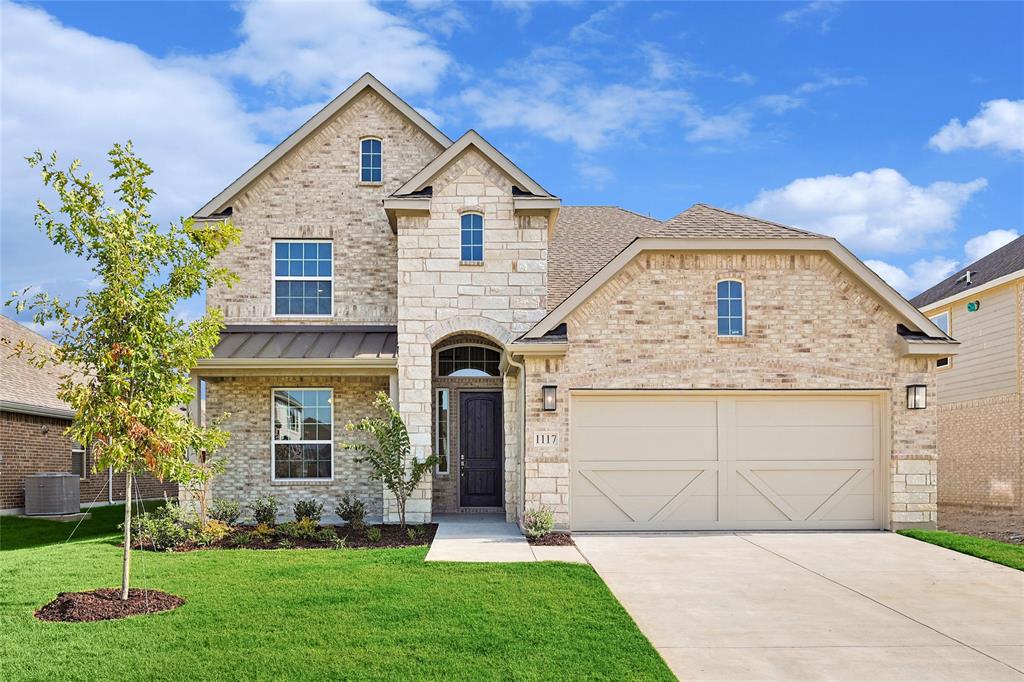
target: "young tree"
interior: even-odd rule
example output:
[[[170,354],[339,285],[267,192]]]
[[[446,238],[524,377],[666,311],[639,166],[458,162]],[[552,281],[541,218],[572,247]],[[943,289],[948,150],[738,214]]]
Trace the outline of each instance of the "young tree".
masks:
[[[361,431],[372,435],[377,444],[361,442],[344,443],[342,447],[363,453],[363,456],[355,458],[354,462],[368,462],[372,467],[372,477],[381,481],[395,497],[399,514],[400,526],[403,530],[406,525],[406,502],[424,475],[436,464],[437,458],[435,453],[422,462],[410,458],[410,441],[407,429],[399,413],[386,393],[382,391],[376,395],[374,406],[384,413],[383,417],[365,418],[359,422],[346,424],[346,431]]]
[[[225,223],[199,224],[184,218],[162,230],[152,219],[148,208],[155,192],[146,183],[153,170],[136,155],[130,143],[114,145],[109,154],[117,206],[106,204],[103,187],[89,173],[81,175],[77,160],[65,170],[58,168],[56,153],[45,159],[39,151],[26,159],[31,167],[40,167],[44,185],[53,189],[61,205],[56,212],[39,200],[35,224],[55,244],[90,263],[100,285],[70,301],[42,292],[28,297],[28,288],[12,297],[19,311],[31,309],[38,324],[56,323],[54,356],[21,343],[15,350],[40,366],[54,361],[64,370],[58,394],[76,413],[66,435],[93,448],[98,469],[110,467],[125,475],[126,491],[121,598],[127,600],[130,580],[132,482],[135,474],[147,470],[158,478],[190,485],[210,474],[190,459],[190,453],[215,451],[227,443],[228,434],[218,428],[200,428],[180,409],[195,397],[188,375],[199,359],[210,356],[224,321],[217,309],[188,324],[174,314],[175,305],[213,284],[234,282],[228,270],[214,267],[211,260],[239,237],[235,228]]]

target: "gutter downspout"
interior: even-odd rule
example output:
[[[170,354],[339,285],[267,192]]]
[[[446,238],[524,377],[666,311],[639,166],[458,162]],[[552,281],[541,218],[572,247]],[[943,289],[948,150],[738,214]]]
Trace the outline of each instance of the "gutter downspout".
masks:
[[[525,484],[526,480],[525,469],[526,434],[526,373],[525,362],[521,363],[516,361],[510,353],[507,357],[509,365],[516,367],[520,370],[520,379],[519,383],[521,419],[520,440],[520,483],[519,500],[517,501],[516,520],[518,524],[521,517],[520,508],[525,509]]]

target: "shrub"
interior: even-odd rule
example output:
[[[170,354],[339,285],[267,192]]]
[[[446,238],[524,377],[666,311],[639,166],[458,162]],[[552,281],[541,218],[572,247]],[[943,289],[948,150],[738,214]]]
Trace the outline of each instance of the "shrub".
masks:
[[[366,536],[369,541],[375,543],[380,541],[382,536],[381,529],[378,527],[371,527],[366,530]]]
[[[308,500],[299,500],[293,506],[293,511],[296,521],[311,520],[318,525],[322,516],[324,505],[313,499]]]
[[[320,528],[312,519],[306,518],[300,519],[302,520],[282,524],[277,527],[277,533],[282,536],[294,540],[303,540],[321,542],[330,542],[337,537],[331,528]]]
[[[132,518],[131,527],[137,546],[158,551],[164,551],[176,548],[186,542],[189,534],[187,529],[180,519],[181,514],[176,505],[166,505],[151,512],[147,512]]]
[[[276,523],[278,504],[277,499],[269,495],[264,498],[257,498],[248,506],[252,513],[253,519],[257,525],[264,524],[273,527]]]
[[[211,519],[201,528],[194,529],[191,535],[191,540],[196,544],[202,546],[208,546],[213,544],[222,539],[230,533],[230,527],[227,523],[215,519]]]
[[[332,549],[343,549],[345,546],[347,537],[345,538],[334,535],[333,539],[330,541]]]
[[[256,533],[251,531],[241,531],[232,536],[229,540],[229,544],[236,547],[244,547],[253,544],[258,539],[259,539]]]
[[[273,538],[276,533],[275,529],[270,525],[265,523],[260,523],[252,531],[253,536],[260,540],[268,540]]]
[[[210,517],[229,526],[234,526],[241,514],[242,508],[240,502],[224,499],[214,499],[210,512]]]
[[[528,537],[537,538],[545,536],[552,532],[554,525],[554,520],[552,512],[548,508],[541,507],[529,509],[523,514],[522,525],[524,532]]]
[[[281,539],[278,543],[278,547],[282,549],[291,549],[295,547],[294,543],[288,539]]]
[[[353,530],[362,530],[365,526],[365,504],[360,500],[345,495],[335,509],[335,513],[349,525]]]

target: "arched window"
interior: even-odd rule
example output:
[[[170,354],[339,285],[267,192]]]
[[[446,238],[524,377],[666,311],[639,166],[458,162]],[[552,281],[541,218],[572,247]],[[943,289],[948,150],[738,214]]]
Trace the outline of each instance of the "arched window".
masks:
[[[722,280],[717,283],[717,314],[718,336],[743,336],[745,332],[745,309],[743,283],[736,280]]]
[[[478,262],[483,261],[483,216],[477,213],[466,213],[461,216],[461,261]]]
[[[361,140],[360,147],[360,154],[361,182],[376,183],[382,182],[382,140],[375,138],[366,138]]]
[[[438,376],[473,377],[499,376],[500,353],[493,349],[481,346],[469,346],[465,345],[443,349],[438,354]]]

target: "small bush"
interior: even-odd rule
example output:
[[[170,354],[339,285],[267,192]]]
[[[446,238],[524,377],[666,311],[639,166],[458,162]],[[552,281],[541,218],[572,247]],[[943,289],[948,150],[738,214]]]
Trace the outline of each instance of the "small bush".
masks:
[[[335,513],[349,525],[353,530],[362,530],[365,526],[365,504],[360,500],[345,495],[335,509]]]
[[[151,512],[147,512],[132,518],[132,532],[135,544],[146,549],[161,551],[173,549],[185,543],[188,539],[188,531],[181,519],[181,513],[176,505],[165,505]]]
[[[415,541],[418,536],[416,529],[412,527],[408,527],[406,531],[407,536],[410,541]]]
[[[278,505],[277,499],[269,495],[264,498],[257,498],[250,503],[249,508],[251,510],[254,522],[258,525],[263,524],[273,526],[276,524]]]
[[[302,521],[307,519],[312,520],[315,524],[319,524],[322,516],[324,505],[313,499],[307,500],[299,500],[293,506],[293,511],[296,521]]]
[[[338,537],[336,534],[331,541],[332,549],[343,549],[346,543],[347,537]]]
[[[253,532],[252,530],[253,535],[262,540],[268,540],[272,538],[276,535],[275,528],[265,523],[261,523],[254,527]]]
[[[286,539],[281,539],[278,543],[278,547],[282,549],[291,549],[295,547],[295,545],[291,540],[284,538]]]
[[[215,519],[211,519],[206,525],[201,528],[196,528],[191,534],[191,539],[196,545],[205,546],[211,545],[222,539],[230,533],[230,526],[225,522]]]
[[[377,527],[371,527],[366,530],[366,536],[369,541],[375,543],[380,541],[382,536],[381,528]]]
[[[321,528],[309,518],[305,518],[298,521],[281,524],[277,528],[277,533],[281,536],[294,540],[303,540],[319,542],[330,542],[337,537],[333,530],[329,528]]]
[[[523,514],[522,524],[524,532],[529,538],[537,538],[545,536],[552,532],[554,525],[553,513],[547,508],[541,507],[529,509]]]
[[[260,539],[255,532],[247,531],[241,531],[232,536],[229,541],[229,544],[235,547],[244,547],[253,544],[256,540]]]
[[[215,499],[211,506],[210,513],[210,517],[229,526],[235,526],[242,511],[242,507],[239,502],[225,499]]]

